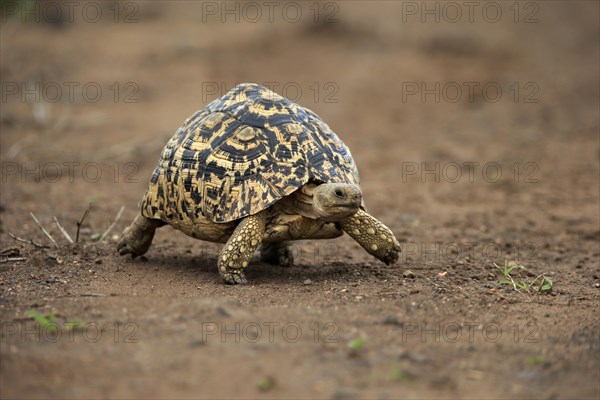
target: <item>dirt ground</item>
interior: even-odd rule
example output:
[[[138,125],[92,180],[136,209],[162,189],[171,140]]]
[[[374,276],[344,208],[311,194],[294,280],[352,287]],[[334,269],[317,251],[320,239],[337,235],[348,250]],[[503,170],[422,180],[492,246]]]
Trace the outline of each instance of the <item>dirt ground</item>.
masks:
[[[471,11],[461,2],[293,2],[289,3],[141,2],[62,4],[62,18],[57,18],[60,2],[2,2],[1,63],[0,319],[1,323],[0,394],[2,398],[535,398],[600,398],[600,282],[599,3],[590,1],[514,2],[477,2]],[[348,145],[358,166],[367,208],[394,231],[404,250],[397,264],[389,267],[371,257],[347,236],[335,240],[295,242],[295,265],[286,269],[254,261],[247,270],[248,286],[223,286],[216,269],[217,245],[196,241],[168,227],[160,228],[145,259],[120,258],[115,251],[117,236],[132,220],[163,145],[187,117],[240,82],[259,82],[317,112]],[[78,244],[69,244],[54,222],[54,215],[74,239],[78,223],[90,203],[92,208],[80,228]],[[516,266],[509,275],[528,288],[500,285],[504,263]],[[32,212],[58,243],[55,248],[28,213]],[[100,241],[122,206],[126,208],[112,230]],[[47,246],[43,248],[12,239],[8,233]],[[48,320],[32,319],[32,310]]]

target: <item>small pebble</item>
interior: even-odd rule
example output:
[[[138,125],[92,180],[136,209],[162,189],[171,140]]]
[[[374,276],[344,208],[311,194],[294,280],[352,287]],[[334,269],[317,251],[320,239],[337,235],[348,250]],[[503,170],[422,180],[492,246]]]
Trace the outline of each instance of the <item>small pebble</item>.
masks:
[[[312,280],[308,279],[304,280],[303,284],[305,285],[309,285],[312,284]]]
[[[206,344],[206,340],[202,339],[195,339],[189,342],[189,344],[190,347],[197,347],[202,346]]]
[[[404,322],[394,315],[389,315],[383,319],[382,323],[388,325],[394,325],[401,326],[401,328],[404,324]]]
[[[600,288],[600,283],[596,283],[595,286],[596,288]]]
[[[403,276],[406,278],[415,278],[416,275],[411,270],[407,270],[403,272]]]

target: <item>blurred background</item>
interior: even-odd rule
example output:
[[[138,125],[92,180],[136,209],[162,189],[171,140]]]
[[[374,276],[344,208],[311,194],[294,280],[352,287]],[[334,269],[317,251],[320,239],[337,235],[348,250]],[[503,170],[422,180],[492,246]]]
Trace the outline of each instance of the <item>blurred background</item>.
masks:
[[[1,1],[0,76],[1,91],[0,136],[2,171],[0,202],[0,237],[4,250],[15,245],[8,233],[42,242],[45,238],[28,215],[31,210],[59,237],[51,218],[56,215],[71,231],[89,204],[94,204],[81,236],[92,244],[125,204],[124,214],[94,257],[59,253],[67,261],[57,273],[45,261],[4,264],[2,321],[15,321],[34,305],[106,321],[123,318],[121,310],[128,307],[141,324],[188,306],[191,317],[162,324],[164,331],[149,333],[149,347],[128,350],[121,360],[113,348],[87,349],[72,358],[95,383],[90,388],[82,377],[61,388],[75,368],[40,356],[39,348],[3,343],[2,394],[21,398],[29,395],[130,397],[143,396],[214,396],[333,397],[462,396],[598,396],[598,319],[585,304],[597,302],[599,221],[599,3],[586,1],[453,2],[371,1],[226,2],[176,1]],[[333,265],[310,249],[298,255],[304,269],[292,270],[292,281],[282,272],[259,266],[253,279],[264,287],[227,291],[219,285],[213,257],[198,268],[198,242],[166,229],[157,233],[154,262],[122,264],[111,251],[118,234],[134,216],[163,145],[187,117],[241,82],[256,82],[318,113],[349,147],[358,166],[367,207],[407,243],[420,244],[402,255],[400,270],[383,269],[348,238],[337,239]],[[194,318],[224,299],[264,319],[303,318],[302,309],[316,301],[316,315],[334,314],[350,339],[367,328],[357,322],[356,315],[373,315],[372,354],[350,362],[339,348],[320,359],[320,351],[245,349],[253,356],[239,355],[239,347],[210,348],[196,358],[185,355]],[[426,356],[410,355],[394,339],[402,328],[378,324],[388,315],[403,317],[405,301],[430,304],[414,314],[425,320],[454,314],[508,325],[534,315],[565,324],[554,332],[542,329],[542,345],[526,351],[555,361],[531,372],[518,355],[521,343],[483,353],[475,352],[466,364],[453,364],[465,348],[421,349]],[[562,297],[528,301],[527,309],[511,309],[467,287],[487,279],[490,254],[458,255],[462,264],[422,257],[420,243],[493,243],[495,262],[532,255],[526,262],[562,277]],[[103,302],[61,303],[60,294],[77,292],[77,286],[56,287],[29,279],[34,274],[70,276],[89,291],[120,294]],[[387,378],[392,353],[398,356],[408,386],[386,378],[372,378],[377,366]],[[345,292],[336,292],[359,278],[347,268],[383,274]],[[248,365],[241,373],[251,384],[228,382],[230,363]],[[111,372],[108,356],[124,363],[134,354],[132,367]],[[266,392],[255,385],[264,374],[279,383]],[[171,256],[189,253],[180,278]],[[552,345],[574,346],[564,358],[553,358]],[[457,281],[437,283],[438,274],[452,270]],[[297,310],[270,314],[272,302]],[[401,274],[409,267],[421,279],[414,284]],[[566,305],[578,303],[569,322],[563,319]],[[570,333],[582,328],[585,339],[574,343]],[[131,268],[135,275],[119,279],[119,268]],[[290,351],[296,364],[279,369]],[[199,293],[210,303],[192,306]],[[492,382],[516,381],[504,390]],[[161,388],[154,380],[161,375],[169,384]],[[187,373],[205,376],[206,382],[188,378]],[[443,295],[450,311],[438,310]],[[461,307],[475,303],[475,316]],[[177,353],[172,364],[157,361]],[[168,330],[180,323],[186,333]],[[567,388],[555,381],[559,370]],[[122,372],[132,374],[128,382],[119,379]],[[314,286],[300,286],[307,276]],[[385,305],[377,302],[394,292]]]
[[[541,206],[549,206],[562,195],[574,195],[555,188],[543,196],[533,196],[542,185],[550,185],[568,169],[578,176],[597,160],[597,148],[579,143],[596,143],[598,86],[597,5],[585,2],[517,3],[511,5],[481,2],[467,7],[453,2],[340,2],[243,3],[199,2],[95,2],[75,4],[56,2],[2,2],[2,160],[19,163],[32,161],[49,162],[119,162],[122,174],[134,174],[140,186],[119,187],[124,201],[132,202],[143,189],[164,143],[187,117],[240,82],[257,82],[317,112],[353,150],[366,189],[379,212],[401,201],[404,209],[425,206],[426,212],[436,212],[432,206],[443,197],[444,205],[458,206],[475,195],[485,208],[489,202],[525,197]],[[474,172],[480,182],[486,163],[504,162],[504,179],[516,173],[505,168],[517,162],[536,162],[539,170],[518,171],[541,179],[541,185],[511,185],[513,179],[482,191],[461,190],[446,198],[447,190],[461,185],[422,185],[422,162],[440,163],[440,178],[447,163],[456,162],[467,175],[463,162],[481,162]],[[104,188],[102,179],[83,190],[113,199],[114,182]],[[62,199],[70,181],[62,179],[48,187],[47,197]],[[26,201],[35,185],[13,185],[11,193]],[[414,162],[419,169],[399,184],[397,178],[414,168],[403,162]],[[578,197],[593,195],[596,188],[578,184],[576,190],[592,190]],[[70,195],[65,206],[81,206],[81,200]],[[136,163],[136,169],[123,170],[128,161]],[[386,190],[374,190],[384,183]]]

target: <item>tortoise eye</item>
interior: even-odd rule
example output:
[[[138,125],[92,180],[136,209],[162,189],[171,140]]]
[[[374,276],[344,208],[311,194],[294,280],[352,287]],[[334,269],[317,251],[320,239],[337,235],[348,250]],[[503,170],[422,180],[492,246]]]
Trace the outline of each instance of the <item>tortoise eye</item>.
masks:
[[[334,192],[335,196],[339,198],[343,198],[344,197],[343,195],[343,191],[341,189],[337,188]]]

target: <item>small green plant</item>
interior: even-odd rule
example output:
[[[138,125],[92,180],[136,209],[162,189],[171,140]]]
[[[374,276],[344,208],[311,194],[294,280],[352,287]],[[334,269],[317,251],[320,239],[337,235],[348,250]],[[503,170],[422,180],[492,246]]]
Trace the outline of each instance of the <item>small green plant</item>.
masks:
[[[98,232],[93,234],[92,233],[91,240],[96,241],[97,241],[102,237],[102,233]]]
[[[541,284],[539,290],[539,291],[543,293],[547,293],[551,292],[553,286],[553,282],[552,278],[545,276],[541,276],[542,278]]]
[[[397,359],[393,359],[390,369],[390,377],[392,381],[401,382],[408,382],[413,380],[414,376],[411,374],[400,370]]]
[[[41,329],[46,330],[53,333],[57,331],[58,327],[57,323],[55,322],[56,318],[55,314],[53,312],[47,316],[45,316],[39,312],[35,310],[28,310],[27,315],[35,320],[39,324]]]
[[[534,290],[543,293],[551,293],[553,286],[553,280],[544,274],[540,274],[532,280],[528,278],[529,270],[523,265],[513,261],[509,262],[506,258],[503,267],[499,267],[495,262],[494,265],[500,272],[503,278],[496,284],[499,286],[512,285],[515,290],[520,292],[523,291],[529,293]]]
[[[491,182],[495,183],[499,182],[502,174],[501,171],[497,170],[495,170],[488,178]]]
[[[348,347],[353,350],[359,350],[365,347],[365,343],[364,339],[360,338],[358,338],[356,339],[350,340],[348,343]]]
[[[98,203],[104,199],[105,198],[101,195],[94,195],[89,198],[89,202],[90,204],[94,204]]]
[[[85,324],[83,321],[79,320],[73,320],[66,322],[65,325],[69,331],[81,330],[84,329],[85,325]]]
[[[532,355],[534,356],[529,356],[527,359],[528,363],[532,365],[540,365],[545,363],[545,357],[541,355]]]
[[[259,389],[263,391],[266,391],[272,388],[274,384],[274,382],[272,378],[268,377],[264,377],[259,381],[258,385]]]
[[[46,316],[39,312],[35,310],[28,310],[27,315],[35,320],[40,326],[40,328],[49,332],[56,333],[58,329],[59,325],[56,321],[56,313],[51,313]],[[85,327],[85,323],[80,320],[75,319],[69,321],[65,323],[65,325],[69,331],[80,330]]]

